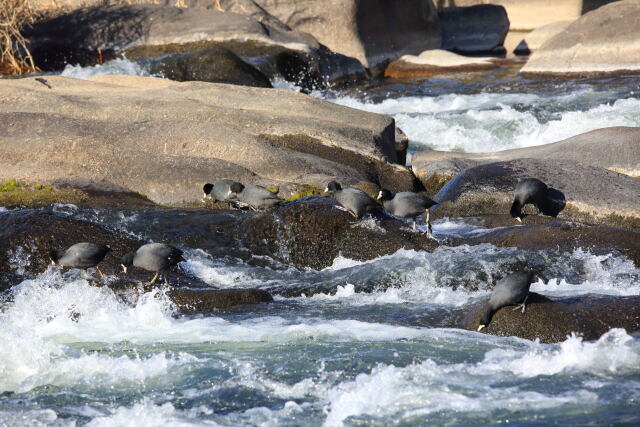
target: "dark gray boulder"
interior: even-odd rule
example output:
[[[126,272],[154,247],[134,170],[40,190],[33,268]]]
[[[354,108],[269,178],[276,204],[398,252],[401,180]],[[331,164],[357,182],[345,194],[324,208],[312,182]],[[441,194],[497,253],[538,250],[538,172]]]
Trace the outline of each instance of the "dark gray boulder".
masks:
[[[467,7],[455,7],[443,9],[438,12],[442,41],[442,49],[463,53],[476,53],[503,54],[505,50],[503,44],[509,29],[509,20],[505,8],[500,5],[483,4]]]

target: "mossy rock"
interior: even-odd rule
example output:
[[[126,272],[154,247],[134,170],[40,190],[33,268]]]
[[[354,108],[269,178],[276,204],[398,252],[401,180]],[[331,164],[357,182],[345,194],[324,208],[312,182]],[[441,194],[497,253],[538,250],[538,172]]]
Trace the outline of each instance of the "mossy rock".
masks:
[[[30,185],[24,181],[14,179],[11,179],[0,182],[0,205],[9,208],[34,208],[49,205],[53,203],[71,203],[75,204],[88,200],[88,195],[81,190],[73,189],[56,189],[50,185],[36,184]]]

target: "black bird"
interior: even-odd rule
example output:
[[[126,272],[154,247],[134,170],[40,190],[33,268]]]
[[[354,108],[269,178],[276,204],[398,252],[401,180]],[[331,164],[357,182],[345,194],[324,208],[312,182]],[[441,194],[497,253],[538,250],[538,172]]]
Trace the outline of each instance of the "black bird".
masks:
[[[513,273],[497,281],[487,305],[479,323],[478,332],[489,324],[494,313],[501,308],[510,305],[517,305],[514,310],[521,309],[523,313],[525,312],[526,302],[529,296],[529,290],[532,282],[536,280],[536,273],[529,271],[522,271]],[[542,274],[538,273],[537,276],[544,278]]]
[[[238,199],[237,198],[237,194],[230,189],[233,184],[241,184],[237,182],[230,179],[222,179],[217,181],[213,184],[209,183],[205,184],[203,187],[204,196],[202,200],[205,203],[206,199],[211,199],[214,201],[222,201],[224,202]]]
[[[521,223],[523,218],[522,209],[527,204],[534,204],[538,210],[538,214],[541,210],[541,204],[544,202],[548,188],[545,183],[535,178],[527,178],[521,180],[516,184],[514,192],[514,200],[510,212],[512,217]]]
[[[360,218],[367,213],[370,213],[379,206],[372,198],[363,191],[357,188],[349,187],[343,189],[339,183],[335,181],[330,181],[324,191],[331,194],[341,206],[356,218]]]
[[[89,268],[96,267],[101,277],[105,277],[97,266],[111,250],[110,246],[99,244],[86,242],[82,242],[73,245],[65,250],[51,250],[49,255],[53,265],[58,265],[66,267],[85,269]]]
[[[123,256],[122,261],[123,272],[126,274],[129,267],[133,265],[135,267],[141,268],[148,271],[156,272],[149,284],[153,285],[161,274],[165,281],[168,285],[168,271],[180,262],[185,261],[183,257],[183,252],[178,248],[168,245],[160,243],[150,243],[139,247],[135,252],[131,252]]]
[[[259,185],[250,185],[246,187],[239,183],[235,183],[230,186],[231,191],[237,194],[237,205],[241,206],[247,206],[254,210],[259,210],[271,208],[281,203],[282,201],[278,196],[266,188]]]
[[[389,191],[384,189],[379,192],[377,199],[382,202],[384,209],[395,216],[403,218],[413,218],[413,230],[416,231],[416,217],[424,214],[428,232],[431,235],[432,229],[429,219],[429,209],[438,203],[425,195],[412,192],[399,192],[394,195]]]

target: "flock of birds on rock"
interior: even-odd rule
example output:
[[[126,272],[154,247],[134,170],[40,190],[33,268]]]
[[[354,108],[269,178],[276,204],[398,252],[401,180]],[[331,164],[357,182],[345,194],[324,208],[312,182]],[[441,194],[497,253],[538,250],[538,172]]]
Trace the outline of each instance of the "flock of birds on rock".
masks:
[[[268,209],[282,202],[273,192],[259,185],[250,185],[246,187],[234,180],[224,179],[211,184],[204,185],[204,200],[211,199],[226,202],[237,208],[248,208],[254,210]],[[531,271],[522,271],[513,273],[497,281],[479,323],[478,332],[490,323],[492,315],[499,309],[505,306],[514,305],[524,313],[531,284],[539,277],[546,281],[542,274]],[[168,285],[168,271],[184,260],[183,251],[173,246],[161,243],[149,243],[141,246],[134,252],[128,253],[122,257],[121,264],[124,274],[132,266],[155,273],[149,284],[154,284],[160,275]],[[429,219],[429,209],[438,203],[423,194],[410,192],[400,192],[395,195],[384,189],[379,192],[377,199],[385,210],[397,217],[413,219],[413,229],[416,230],[416,218],[424,214],[429,236],[432,231]],[[96,267],[100,276],[105,277],[97,266],[111,250],[109,246],[95,243],[82,242],[73,245],[65,250],[51,250],[50,257],[52,264],[72,268],[84,269]],[[332,180],[324,191],[333,196],[342,208],[357,219],[380,208],[380,204],[363,191],[352,187],[342,188],[339,183]],[[540,179],[528,178],[519,181],[515,186],[513,203],[510,212],[512,217],[521,223],[524,216],[522,210],[526,204],[534,204],[540,214],[540,205],[543,201],[548,187]]]

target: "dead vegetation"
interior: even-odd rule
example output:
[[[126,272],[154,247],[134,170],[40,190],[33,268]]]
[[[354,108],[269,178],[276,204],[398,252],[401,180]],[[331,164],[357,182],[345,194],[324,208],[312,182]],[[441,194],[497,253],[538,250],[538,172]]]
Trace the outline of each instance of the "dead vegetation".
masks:
[[[36,71],[38,71],[28,47],[28,42],[21,33],[23,26],[30,24],[34,22],[35,14],[32,8],[29,0],[2,0],[0,3],[0,74],[21,74]]]

